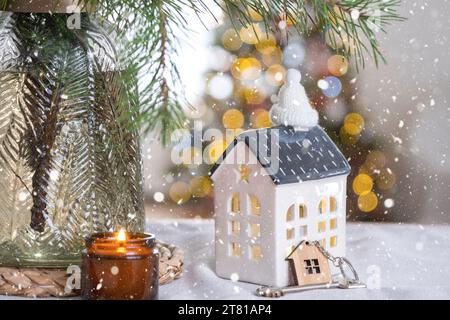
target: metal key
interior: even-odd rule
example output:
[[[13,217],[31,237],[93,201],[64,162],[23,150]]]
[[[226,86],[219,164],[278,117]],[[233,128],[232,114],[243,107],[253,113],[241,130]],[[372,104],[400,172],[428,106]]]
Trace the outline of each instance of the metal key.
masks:
[[[311,290],[320,289],[339,288],[340,283],[336,282],[330,282],[332,283],[319,284],[299,286],[294,286],[282,287],[278,288],[265,286],[266,287],[261,287],[256,290],[256,295],[264,297],[279,297],[283,296],[288,293],[301,292]]]
[[[283,296],[288,293],[302,292],[305,291],[319,289],[331,289],[335,288],[346,289],[350,289],[365,288],[366,286],[364,283],[358,282],[340,281],[342,282],[334,282],[322,284],[309,285],[299,286],[291,286],[278,288],[265,286],[266,287],[261,287],[256,290],[256,293],[258,296],[265,297],[277,298]]]

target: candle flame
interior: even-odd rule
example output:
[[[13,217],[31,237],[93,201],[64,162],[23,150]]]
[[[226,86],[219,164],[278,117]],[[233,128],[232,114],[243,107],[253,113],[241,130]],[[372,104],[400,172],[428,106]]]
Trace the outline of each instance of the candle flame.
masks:
[[[117,240],[122,242],[126,241],[126,233],[124,229],[122,228],[121,228],[118,233],[117,238]]]

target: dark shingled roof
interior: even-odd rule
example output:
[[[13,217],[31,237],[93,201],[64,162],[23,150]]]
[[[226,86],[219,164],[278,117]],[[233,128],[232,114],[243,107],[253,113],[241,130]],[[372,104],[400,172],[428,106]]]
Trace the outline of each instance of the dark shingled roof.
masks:
[[[295,131],[291,126],[278,126],[276,127],[247,131],[239,135],[218,160],[209,173],[211,176],[238,142],[243,141],[257,157],[262,166],[267,170],[275,184],[283,184],[294,183],[302,181],[316,180],[350,173],[350,168],[349,163],[330,138],[320,126],[313,127],[308,131]],[[274,155],[275,161],[278,161],[279,166],[271,166],[271,154],[277,150],[273,148],[278,148],[278,156]],[[272,142],[273,136],[278,138]]]

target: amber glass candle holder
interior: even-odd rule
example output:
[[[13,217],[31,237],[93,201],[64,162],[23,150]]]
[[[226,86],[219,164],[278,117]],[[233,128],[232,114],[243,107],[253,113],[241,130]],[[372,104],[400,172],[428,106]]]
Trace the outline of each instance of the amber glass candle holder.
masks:
[[[129,234],[122,231],[114,233],[96,233],[86,240],[86,248],[83,253],[82,274],[82,299],[97,300],[152,300],[158,298],[159,271],[159,254],[155,246],[155,237],[149,234],[141,233]]]

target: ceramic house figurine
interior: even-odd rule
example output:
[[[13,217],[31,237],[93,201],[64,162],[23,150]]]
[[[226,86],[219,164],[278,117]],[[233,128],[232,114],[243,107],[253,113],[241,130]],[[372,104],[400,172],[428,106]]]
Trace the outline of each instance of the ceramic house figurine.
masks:
[[[302,240],[317,240],[334,255],[345,256],[346,194],[347,176],[351,169],[346,159],[322,128],[318,124],[318,113],[311,107],[304,88],[300,83],[301,75],[299,71],[292,69],[287,71],[286,82],[280,90],[278,97],[273,98],[273,105],[270,114],[275,127],[248,131],[239,135],[223,154],[211,170],[210,174],[214,182],[215,199],[216,259],[216,272],[220,277],[231,278],[264,285],[285,286],[294,283],[287,258]]]

